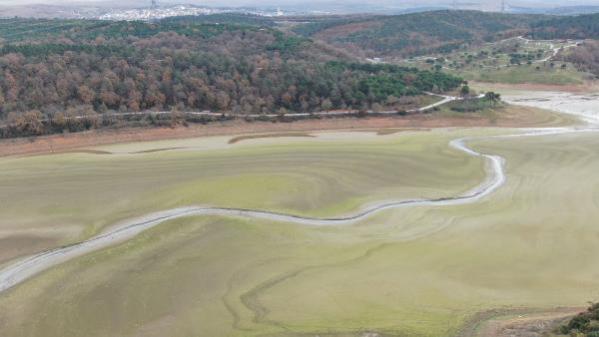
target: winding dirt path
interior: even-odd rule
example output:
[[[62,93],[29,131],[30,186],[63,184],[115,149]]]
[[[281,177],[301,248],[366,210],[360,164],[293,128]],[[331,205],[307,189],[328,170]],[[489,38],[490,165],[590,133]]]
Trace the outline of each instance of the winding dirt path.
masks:
[[[291,223],[307,226],[340,226],[353,224],[385,210],[408,207],[431,206],[449,206],[473,203],[491,194],[503,185],[506,180],[504,165],[505,159],[497,155],[479,153],[465,144],[470,140],[515,137],[523,137],[562,134],[567,133],[593,131],[598,131],[590,123],[588,127],[580,128],[557,128],[521,129],[523,132],[500,136],[465,138],[456,139],[450,142],[450,146],[471,156],[480,157],[486,161],[487,178],[475,188],[461,195],[434,199],[412,199],[392,201],[383,201],[374,204],[355,213],[331,218],[318,218],[260,210],[250,209],[197,206],[178,208],[155,213],[122,223],[109,231],[85,241],[68,246],[45,251],[15,262],[0,271],[0,293],[5,291],[43,271],[77,257],[129,240],[144,231],[174,219],[192,216],[220,216],[237,217]]]

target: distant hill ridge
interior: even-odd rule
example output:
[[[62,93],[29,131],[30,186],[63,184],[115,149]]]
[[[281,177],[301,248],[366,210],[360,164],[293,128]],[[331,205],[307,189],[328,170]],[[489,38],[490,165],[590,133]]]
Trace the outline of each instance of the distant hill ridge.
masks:
[[[153,111],[214,111],[237,115],[262,114],[289,114],[337,109],[348,110],[370,109],[385,106],[391,110],[405,96],[420,96],[426,91],[444,91],[456,89],[462,84],[462,79],[436,71],[427,71],[390,65],[361,64],[358,60],[330,46],[265,26],[202,23],[190,18],[175,18],[154,23],[68,20],[0,20],[0,36],[6,41],[0,45],[0,123],[13,126],[0,130],[0,137],[31,135],[95,128],[111,120],[97,120],[98,115],[115,116],[122,112]],[[156,123],[153,119],[142,123]]]
[[[444,10],[440,11],[424,12],[390,16],[375,16],[367,18],[339,18],[296,26],[293,31],[303,36],[314,37],[345,48],[356,53],[362,53],[366,56],[413,56],[439,52],[448,52],[458,48],[462,45],[486,42],[513,36],[526,34],[532,24],[544,20],[547,16],[537,15],[519,15],[471,11],[457,11]]]
[[[532,25],[531,36],[536,39],[560,39],[564,38],[575,39],[599,39],[599,13],[595,13],[593,14],[575,16],[566,16],[556,17],[536,22]]]

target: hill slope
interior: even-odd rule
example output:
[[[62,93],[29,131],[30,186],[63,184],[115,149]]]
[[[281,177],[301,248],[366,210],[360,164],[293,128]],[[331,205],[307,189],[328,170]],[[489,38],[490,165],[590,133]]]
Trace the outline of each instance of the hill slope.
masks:
[[[599,38],[599,13],[595,14],[573,16],[559,17],[537,22],[532,25],[531,36],[536,39],[595,39]]]
[[[332,109],[367,108],[376,103],[385,105],[389,97],[416,95],[429,90],[450,90],[460,85],[461,79],[441,73],[383,65],[356,64],[355,60],[324,45],[270,28],[221,24],[204,24],[178,19],[153,24],[137,22],[96,22],[54,21],[18,22],[22,25],[36,26],[35,30],[46,34],[22,33],[19,40],[0,46],[0,118],[21,127],[7,133],[11,135],[46,133],[35,120],[56,119],[58,132],[64,127],[64,115],[71,116],[146,110],[205,110],[229,112],[236,114],[306,112]]]
[[[295,32],[303,36],[314,37],[345,48],[363,56],[410,56],[451,51],[465,44],[472,44],[495,40],[526,33],[531,23],[541,20],[544,16],[530,15],[515,15],[469,11],[435,11],[393,16],[378,16],[366,18],[339,18],[302,25],[294,28]]]

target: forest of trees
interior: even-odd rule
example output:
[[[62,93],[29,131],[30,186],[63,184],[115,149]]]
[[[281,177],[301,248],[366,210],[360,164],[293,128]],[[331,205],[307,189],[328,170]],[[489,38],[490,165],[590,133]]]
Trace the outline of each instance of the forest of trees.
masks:
[[[513,15],[467,11],[437,11],[396,16],[356,16],[315,18],[312,23],[297,23],[292,34],[278,29],[274,19],[238,14],[170,18],[155,22],[116,22],[92,20],[0,19],[0,137],[31,135],[94,127],[100,122],[94,116],[112,116],[127,112],[150,111],[201,111],[224,112],[230,115],[267,114],[290,115],[296,112],[310,112],[338,109],[360,110],[396,106],[399,98],[418,95],[426,91],[447,91],[459,88],[463,79],[438,71],[430,71],[379,64],[360,64],[355,55],[412,55],[447,52],[467,44],[475,44],[530,32],[536,38],[595,37],[599,31],[597,15],[548,19],[537,15]],[[599,45],[590,40],[584,46],[559,56],[587,71],[599,74]],[[515,55],[511,57],[516,63],[528,56]],[[75,118],[76,125],[69,124]]]
[[[526,35],[534,39],[599,39],[599,14],[568,16],[506,14],[471,11],[433,11],[427,12],[388,16],[344,17],[335,17],[295,26],[292,30],[302,36],[320,39],[349,51],[356,55],[371,57],[408,57],[422,55],[447,53],[464,47],[521,35]]]
[[[0,48],[0,121],[21,127],[5,134],[37,134],[46,132],[42,126],[31,121],[120,112],[153,111],[209,111],[243,114],[307,112],[334,109],[368,109],[374,104],[386,104],[391,97],[421,94],[425,91],[444,91],[457,88],[463,80],[446,74],[387,65],[358,64],[342,53],[320,44],[267,27],[208,24],[169,20],[162,23],[119,22],[111,23],[100,22],[67,29],[60,34],[52,34],[41,40],[32,38],[5,43]]]
[[[446,10],[390,16],[377,16],[361,18],[334,18],[298,26],[293,29],[298,34],[309,37],[316,37],[366,56],[399,56],[404,57],[436,53],[443,53],[450,52],[465,45],[493,41],[502,38],[526,34],[531,24],[545,17],[537,15],[514,15],[473,11],[450,11]]]
[[[599,13],[593,14],[574,16],[562,16],[537,22],[533,24],[530,34],[532,38],[537,39],[599,39]]]

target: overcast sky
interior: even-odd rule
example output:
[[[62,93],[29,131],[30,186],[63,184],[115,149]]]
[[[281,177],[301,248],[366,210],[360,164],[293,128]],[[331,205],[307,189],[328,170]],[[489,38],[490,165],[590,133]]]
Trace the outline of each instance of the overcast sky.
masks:
[[[277,4],[282,5],[303,3],[308,2],[313,5],[321,3],[324,4],[340,4],[339,0],[311,0],[307,1],[297,0],[199,0],[158,0],[162,3],[183,3],[204,4],[214,6],[261,5],[270,5]],[[0,5],[17,5],[41,3],[46,4],[52,4],[87,3],[91,4],[112,2],[122,4],[126,3],[137,4],[149,3],[151,0],[123,0],[119,1],[113,0],[0,0]],[[450,4],[454,0],[398,0],[394,1],[390,0],[346,0],[342,3],[369,4],[375,5],[414,6],[425,6],[439,4]],[[599,0],[507,0],[507,3],[520,6],[523,5],[546,6],[587,5],[599,5]],[[461,2],[495,4],[500,0],[462,0]]]

